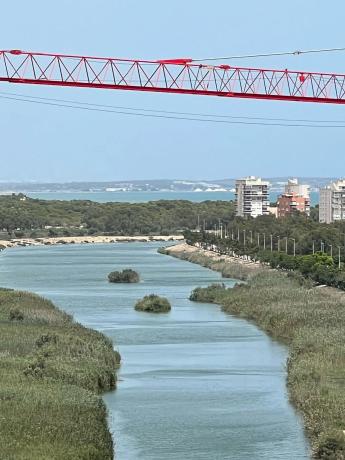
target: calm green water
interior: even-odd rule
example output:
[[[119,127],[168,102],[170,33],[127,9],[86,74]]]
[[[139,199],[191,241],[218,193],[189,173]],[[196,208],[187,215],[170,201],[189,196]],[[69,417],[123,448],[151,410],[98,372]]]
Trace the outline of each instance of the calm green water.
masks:
[[[285,384],[285,363],[287,355],[285,348],[272,341],[251,323],[223,314],[216,305],[192,303],[187,300],[190,290],[199,285],[205,286],[221,279],[219,274],[195,265],[155,253],[159,244],[133,243],[129,244],[18,248],[0,254],[0,285],[34,291],[51,299],[64,309],[74,314],[76,319],[86,325],[103,331],[115,340],[123,358],[117,391],[104,396],[109,409],[109,422],[116,441],[117,460],[221,460],[225,459],[238,460],[296,460],[308,458],[308,449],[300,421],[288,403]],[[172,302],[173,310],[170,314],[158,315],[137,312],[132,308],[136,299],[151,292],[166,295]],[[137,285],[112,285],[106,282],[106,276],[111,270],[130,266],[139,271],[143,281]]]

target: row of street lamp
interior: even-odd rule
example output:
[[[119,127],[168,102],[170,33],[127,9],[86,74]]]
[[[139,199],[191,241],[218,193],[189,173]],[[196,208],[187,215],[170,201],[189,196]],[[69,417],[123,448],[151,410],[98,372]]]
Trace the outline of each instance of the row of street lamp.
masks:
[[[233,240],[237,239],[240,243],[241,237],[241,230],[238,228],[236,232],[232,230],[230,235],[226,229],[220,221],[219,226],[215,225],[215,234],[222,239],[224,238]],[[260,249],[261,245],[261,240],[263,249],[266,250],[268,246],[273,253],[274,245],[274,235],[270,233],[268,241],[267,240],[268,235],[257,233],[255,238],[257,239],[257,245]],[[276,236],[277,240],[277,248],[278,252],[281,252],[281,245],[285,243],[285,251],[288,255],[288,245],[289,241],[293,241],[293,256],[296,257],[296,239],[291,237],[283,237],[279,236]],[[243,244],[245,248],[248,240],[247,229],[242,229],[243,237]],[[342,247],[337,245],[338,253],[338,263],[340,269],[341,267],[341,253]],[[320,243],[320,252],[325,253],[326,252],[326,243],[322,241]],[[253,231],[249,230],[248,232],[250,236],[249,240],[252,245],[254,241]],[[327,245],[330,249],[330,255],[333,259],[333,247],[332,243]],[[313,254],[315,254],[317,250],[316,247],[316,241],[313,241]],[[237,232],[237,238],[234,237]]]

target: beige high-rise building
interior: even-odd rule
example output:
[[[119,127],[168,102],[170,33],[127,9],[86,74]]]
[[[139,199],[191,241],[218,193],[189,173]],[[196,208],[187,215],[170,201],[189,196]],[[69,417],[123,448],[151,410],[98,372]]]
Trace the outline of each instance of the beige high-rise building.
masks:
[[[285,186],[285,190],[283,194],[278,198],[278,217],[284,217],[297,211],[305,214],[310,215],[310,186],[306,184],[299,184],[298,179],[289,179],[287,184]]]
[[[341,220],[345,220],[345,179],[336,181],[330,184],[326,187],[320,189],[319,217],[319,221],[322,223],[330,223]]]
[[[253,176],[244,178],[236,180],[236,212],[237,216],[246,217],[256,217],[262,215],[269,215],[269,182]]]
[[[289,179],[287,184],[285,186],[285,193],[288,194],[294,194],[297,196],[303,197],[309,199],[310,199],[310,186],[306,184],[300,184],[297,178],[293,179]]]

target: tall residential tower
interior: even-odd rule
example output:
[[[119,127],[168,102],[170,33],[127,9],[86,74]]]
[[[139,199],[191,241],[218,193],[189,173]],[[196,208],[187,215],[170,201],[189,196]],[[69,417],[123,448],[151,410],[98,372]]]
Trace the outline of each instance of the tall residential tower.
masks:
[[[236,180],[236,212],[237,216],[246,217],[256,217],[262,215],[269,215],[269,182],[253,176],[241,179]]]
[[[345,220],[345,179],[336,181],[330,184],[326,187],[320,189],[319,219],[320,223],[331,223],[335,221],[341,220]]]

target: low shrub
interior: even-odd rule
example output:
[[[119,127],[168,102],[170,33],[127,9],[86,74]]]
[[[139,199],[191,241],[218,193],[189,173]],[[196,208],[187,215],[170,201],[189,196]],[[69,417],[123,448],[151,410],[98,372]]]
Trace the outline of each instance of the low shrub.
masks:
[[[108,278],[109,282],[114,283],[138,283],[140,280],[139,274],[135,271],[131,269],[125,269],[121,271],[114,271],[110,273],[109,272]]]
[[[9,317],[10,321],[23,321],[24,319],[24,314],[18,309],[12,309],[14,310],[10,310]]]
[[[163,313],[171,311],[171,306],[170,302],[166,298],[153,294],[151,294],[138,301],[135,305],[135,310],[139,311],[155,313]]]
[[[209,303],[212,303],[219,299],[219,296],[223,294],[226,290],[226,288],[224,284],[219,284],[215,283],[206,288],[204,288],[198,287],[194,289],[190,295],[189,300],[193,301]]]

